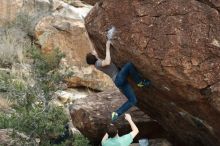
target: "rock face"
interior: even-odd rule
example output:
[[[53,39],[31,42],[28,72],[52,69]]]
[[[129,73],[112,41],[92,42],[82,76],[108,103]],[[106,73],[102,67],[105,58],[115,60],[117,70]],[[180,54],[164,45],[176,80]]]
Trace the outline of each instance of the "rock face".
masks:
[[[87,87],[96,90],[105,90],[111,88],[113,88],[113,84],[110,78],[105,75],[91,66],[89,67],[86,63],[85,58],[86,54],[90,52],[93,48],[89,41],[88,37],[86,33],[84,24],[80,18],[76,15],[75,19],[65,17],[55,15],[57,16],[49,16],[45,17],[40,21],[38,23],[35,28],[35,36],[38,42],[42,49],[45,53],[55,48],[58,48],[63,51],[66,55],[66,62],[63,63],[73,70],[74,74],[73,76],[67,79],[68,85],[70,87]],[[70,17],[74,17],[73,15]]]
[[[169,143],[171,142],[166,141],[168,140],[162,139],[152,139],[154,140],[149,140],[149,146],[173,146]]]
[[[67,59],[69,64],[81,65],[86,63],[85,60],[86,53],[90,52],[90,47],[88,41],[88,39],[85,34],[84,24],[81,20],[71,19],[60,16],[49,16],[45,17],[39,22],[35,28],[35,36],[44,51],[46,52],[50,51],[55,48],[59,48],[63,50],[66,55],[67,53]]]
[[[85,17],[92,7],[92,6],[84,4],[80,7],[75,7],[68,4],[60,0],[22,0],[10,1],[2,0],[0,3],[0,14],[2,14],[0,17],[0,26],[2,26],[10,22],[11,22],[15,25],[19,25],[25,32],[34,37],[35,41],[41,48],[45,53],[53,49],[58,48],[66,54],[66,60],[68,67],[72,69],[74,73],[72,77],[67,79],[69,87],[87,87],[96,90],[101,90],[112,89],[114,85],[109,77],[98,71],[93,67],[89,67],[86,63],[85,58],[86,54],[90,52],[93,48],[93,46],[89,40],[87,33],[85,29],[83,18]],[[0,30],[0,34],[5,32]],[[4,47],[4,43],[0,46]]]
[[[96,3],[100,1],[101,0],[81,0],[84,2],[91,5],[95,5]]]
[[[35,37],[44,52],[48,52],[55,48],[58,48],[66,54],[66,63],[68,66],[68,68],[72,68],[74,75],[67,79],[68,85],[70,87],[87,87],[96,90],[104,90],[108,89],[113,88],[113,84],[110,78],[98,71],[93,67],[89,67],[86,63],[85,58],[86,54],[90,52],[94,48],[89,40],[82,18],[86,15],[91,8],[90,6],[86,6],[82,8],[76,8],[60,1],[54,1],[53,6],[55,10],[52,15],[46,16],[39,21],[35,27]]]
[[[12,21],[16,18],[17,13],[20,12],[21,9],[23,4],[23,0],[1,0],[0,3],[0,26],[2,26]]]
[[[72,88],[83,87],[89,88],[94,90],[97,91],[102,91],[110,89],[112,89],[116,88],[114,85],[114,84],[110,78],[108,76],[97,70],[92,66],[86,67],[85,66],[79,67],[75,66],[71,68],[74,72],[74,75],[71,77],[67,79],[67,81],[68,87]]]
[[[220,77],[220,34],[220,18],[219,1],[213,0],[171,0],[167,1],[155,0],[142,1],[136,0],[132,1],[126,0],[119,1],[113,0],[99,2],[92,10],[86,18],[86,27],[91,38],[99,55],[104,57],[105,52],[104,48],[106,40],[106,31],[109,26],[114,25],[117,30],[116,36],[112,43],[112,60],[119,68],[129,61],[133,62],[143,76],[152,80],[152,87],[145,90],[135,89],[139,100],[138,106],[161,124],[172,136],[173,141],[176,145],[191,146],[213,146],[220,145],[220,85],[219,81]]]
[[[126,97],[125,97],[117,90],[109,90],[111,91],[107,91],[96,94],[91,95],[86,98],[78,100],[76,100],[70,109],[70,112],[73,124],[78,129],[87,137],[92,141],[98,144],[101,140],[105,133],[106,126],[111,122],[110,116],[112,111],[113,111],[126,101]],[[156,138],[165,136],[164,130],[161,127],[158,123],[150,118],[145,114],[136,108],[133,108],[128,112],[132,114],[131,115],[134,121],[140,129],[140,133],[137,138]],[[127,121],[124,120],[124,117],[118,120],[120,121],[116,123],[120,134],[125,134],[130,132],[130,127]]]

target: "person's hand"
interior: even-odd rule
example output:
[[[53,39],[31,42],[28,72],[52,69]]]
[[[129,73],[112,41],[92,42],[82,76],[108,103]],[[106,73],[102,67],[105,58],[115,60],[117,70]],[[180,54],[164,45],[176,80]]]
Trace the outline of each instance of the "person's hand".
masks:
[[[113,25],[111,28],[111,29],[108,30],[107,35],[108,40],[112,40],[116,31],[116,29]]]
[[[125,114],[125,119],[128,121],[132,120],[131,115],[129,114]]]
[[[91,54],[95,55],[96,56],[97,56],[97,52],[94,50],[92,50]]]
[[[110,40],[107,40],[106,47],[109,46],[110,46],[111,42]]]

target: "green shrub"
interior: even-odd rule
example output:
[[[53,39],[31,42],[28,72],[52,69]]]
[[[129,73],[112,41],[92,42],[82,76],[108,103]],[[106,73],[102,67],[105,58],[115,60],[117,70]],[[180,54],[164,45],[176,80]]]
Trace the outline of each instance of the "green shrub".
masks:
[[[36,138],[40,138],[41,142],[40,145],[45,146],[49,146],[51,139],[55,138],[64,131],[64,125],[69,121],[67,116],[65,113],[63,108],[49,106],[48,102],[49,103],[54,92],[59,89],[59,85],[67,75],[59,73],[59,61],[65,56],[57,49],[53,50],[52,52],[46,55],[42,53],[33,45],[27,55],[33,59],[33,66],[32,75],[35,80],[35,85],[30,85],[25,81],[29,80],[25,78],[18,78],[12,74],[0,73],[0,89],[8,94],[8,99],[12,100],[14,104],[13,107],[16,111],[16,112],[10,114],[0,113],[0,129],[5,128],[11,128],[16,131],[23,132],[29,136],[29,141],[34,142]]]
[[[73,146],[89,146],[89,140],[87,138],[80,134],[78,134],[74,136],[74,141]]]
[[[8,91],[8,87],[10,83],[9,82],[9,78],[10,78],[9,74],[8,74],[5,72],[0,72],[0,92],[4,92]]]
[[[0,127],[1,129],[6,128],[11,128],[17,131],[25,132],[26,134],[30,136],[30,139],[40,138],[41,142],[41,144],[44,144],[49,142],[51,138],[53,138],[57,136],[64,131],[64,126],[68,121],[68,119],[62,108],[52,108],[47,111],[43,111],[45,109],[39,106],[35,106],[37,107],[30,109],[28,112],[25,108],[23,109],[19,109],[19,112],[14,113],[9,116],[4,114],[0,114]]]
[[[43,53],[38,49],[34,47],[32,47],[29,52],[30,55],[33,60],[34,64],[33,62],[34,79],[37,81],[38,81],[35,86],[39,91],[43,91],[43,93],[42,93],[46,102],[46,105],[51,99],[53,92],[59,90],[63,87],[59,86],[64,82],[64,79],[72,75],[74,73],[66,71],[64,74],[63,74],[59,72],[60,67],[59,64],[62,58],[66,56],[58,49],[55,49],[50,52],[45,54]]]

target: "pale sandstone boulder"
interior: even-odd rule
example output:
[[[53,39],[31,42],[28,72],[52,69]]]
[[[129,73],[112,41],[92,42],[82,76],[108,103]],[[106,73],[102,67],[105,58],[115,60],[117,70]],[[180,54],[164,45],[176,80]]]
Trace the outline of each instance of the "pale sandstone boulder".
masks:
[[[59,90],[54,93],[53,98],[50,103],[50,105],[61,106],[69,105],[70,104],[74,103],[75,100],[87,97],[88,95],[93,93],[93,92],[87,89],[88,90],[84,89],[69,89],[62,91],[63,90]]]
[[[66,59],[65,63],[68,67],[72,69],[74,75],[66,80],[69,87],[86,87],[97,90],[103,90],[115,87],[114,86],[113,83],[109,77],[98,71],[93,67],[86,64],[85,56],[93,49],[89,39],[88,39],[84,24],[77,16],[76,19],[68,18],[57,15],[55,16],[49,16],[45,17],[40,21],[38,23],[35,28],[35,37],[42,49],[45,53],[55,48],[58,48],[66,54]]]

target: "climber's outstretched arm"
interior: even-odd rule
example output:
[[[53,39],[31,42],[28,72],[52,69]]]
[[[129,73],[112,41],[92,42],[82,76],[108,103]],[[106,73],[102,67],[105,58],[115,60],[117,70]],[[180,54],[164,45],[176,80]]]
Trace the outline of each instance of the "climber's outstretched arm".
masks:
[[[125,114],[125,118],[129,123],[131,127],[132,131],[130,133],[133,139],[134,139],[139,132],[138,128],[137,127],[133,121],[130,114]]]
[[[110,50],[111,41],[109,39],[106,43],[106,56],[104,60],[102,60],[102,65],[103,67],[109,65],[110,65],[111,61]]]
[[[109,137],[107,133],[106,133],[103,138],[102,141],[103,144],[108,138]]]

